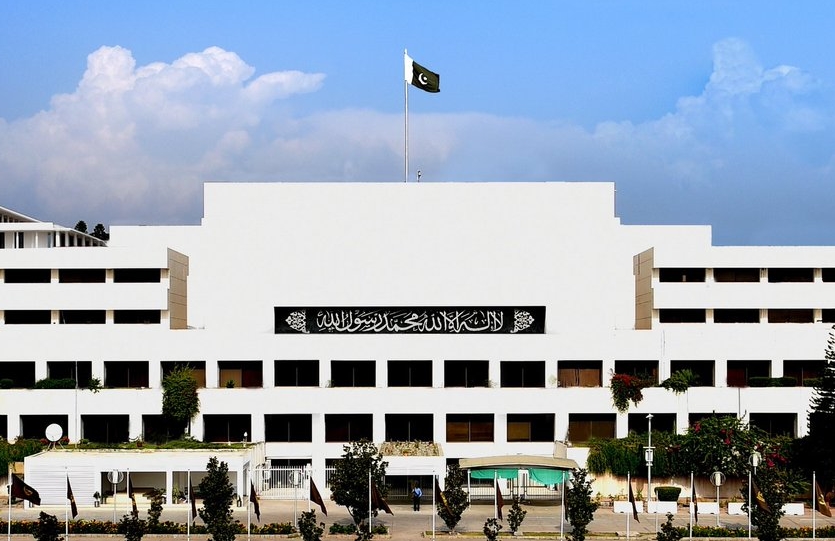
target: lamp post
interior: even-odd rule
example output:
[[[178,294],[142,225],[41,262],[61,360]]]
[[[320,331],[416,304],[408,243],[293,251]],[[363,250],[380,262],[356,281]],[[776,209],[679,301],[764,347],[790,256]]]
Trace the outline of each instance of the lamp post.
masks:
[[[645,457],[648,470],[648,489],[647,502],[648,512],[652,499],[652,487],[651,476],[654,454],[654,450],[651,439],[652,437],[651,430],[652,432],[652,420],[653,416],[650,412],[646,417],[648,421],[648,444],[645,450]],[[655,511],[657,516],[657,508]]]
[[[749,467],[748,478],[748,537],[750,540],[752,533],[752,472]],[[756,469],[761,461],[761,454],[755,450],[751,455],[749,461],[750,465],[752,466],[754,475],[756,474]]]

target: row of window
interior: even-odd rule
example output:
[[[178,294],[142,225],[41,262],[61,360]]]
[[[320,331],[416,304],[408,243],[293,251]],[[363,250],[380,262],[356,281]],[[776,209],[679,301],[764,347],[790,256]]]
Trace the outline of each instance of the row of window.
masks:
[[[820,319],[815,321],[815,309],[767,309],[763,318],[761,309],[756,308],[750,309],[713,309],[713,323],[816,323],[835,323],[835,309],[822,309]],[[671,309],[659,309],[659,323],[705,323],[707,319],[707,309]]]
[[[445,443],[495,442],[495,414],[449,413],[445,415]],[[506,415],[506,442],[553,442],[555,438],[555,413],[516,413]],[[313,442],[313,414],[264,414],[265,442],[300,443]],[[385,414],[385,442],[422,441],[436,441],[433,414],[412,413],[408,414]],[[373,442],[373,413],[361,414],[324,414],[324,442],[341,443],[365,439]],[[129,440],[129,415],[81,415],[81,437],[91,442],[120,443]],[[248,415],[207,415],[203,416],[203,440],[209,442],[245,441],[252,433],[252,417]],[[568,418],[568,440],[575,443],[588,441],[594,438],[615,438],[616,414],[597,414],[569,413]],[[750,413],[749,423],[773,435],[796,436],[797,415],[792,413]],[[20,419],[20,435],[25,438],[42,438],[47,425],[57,423],[67,432],[68,415],[22,415]],[[173,426],[160,415],[142,415],[143,440],[159,441],[182,435],[185,426]],[[653,430],[676,432],[676,415],[672,413],[653,414]],[[647,432],[646,414],[628,414],[628,430],[640,433]],[[692,424],[714,413],[691,413],[688,420]],[[0,429],[7,429],[6,416],[0,416]]]
[[[809,268],[712,268],[712,277],[714,282],[758,282],[765,280],[770,283],[793,283],[814,282],[816,268]],[[659,282],[705,282],[708,278],[708,270],[704,268],[658,268]],[[821,268],[821,282],[835,282],[835,268]]]
[[[3,316],[5,325],[48,325],[52,323],[52,310],[5,310]],[[107,310],[57,310],[57,324],[106,324]],[[158,310],[113,310],[113,324],[160,324],[162,311]]]
[[[376,360],[335,360],[330,362],[331,378],[326,385],[332,387],[377,387]],[[274,365],[274,387],[320,387],[320,360],[275,360]],[[389,360],[387,364],[387,387],[433,387],[433,362],[429,360]],[[489,360],[445,360],[444,365],[444,387],[489,387],[494,384],[489,379]],[[501,361],[499,386],[506,388],[546,388],[545,361]],[[110,388],[149,388],[149,361],[105,361],[103,386]],[[603,387],[603,362],[599,360],[583,361],[558,361],[556,382],[559,387]],[[254,361],[218,361],[218,387],[263,388],[263,362]],[[743,387],[749,385],[753,378],[771,378],[771,360],[727,360],[726,365],[726,386]],[[784,360],[781,385],[813,386],[825,368],[825,360]],[[91,361],[47,361],[47,379],[74,382],[84,388],[93,377]],[[0,380],[5,387],[30,388],[36,386],[35,361],[2,362],[3,376]],[[715,360],[670,360],[670,373],[688,369],[698,377],[693,386],[715,387]],[[615,360],[614,373],[635,375],[659,383],[659,360]],[[206,361],[162,361],[161,366],[162,379],[178,366],[192,369],[199,386],[206,387]]]
[[[57,283],[106,283],[107,269],[100,268],[63,268],[57,270]],[[113,283],[157,283],[161,281],[162,270],[158,268],[113,268]],[[28,269],[6,269],[2,274],[4,278],[2,282],[15,284],[26,283],[49,283],[53,281],[53,270],[48,268]]]

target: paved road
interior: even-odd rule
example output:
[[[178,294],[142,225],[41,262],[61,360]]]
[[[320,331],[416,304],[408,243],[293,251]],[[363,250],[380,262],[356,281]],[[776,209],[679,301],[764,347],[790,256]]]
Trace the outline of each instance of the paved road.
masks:
[[[653,537],[656,530],[656,515],[642,514],[638,523],[628,515],[614,513],[611,508],[600,508],[589,528],[591,532],[601,535],[626,537],[628,519],[630,535],[644,538]],[[433,515],[430,505],[423,504],[420,513],[412,511],[411,505],[391,505],[395,515],[382,515],[377,519],[389,527],[392,540],[420,539],[423,532],[431,532],[433,527]],[[553,532],[555,539],[560,537],[560,507],[540,504],[522,506],[528,513],[520,530],[531,532]],[[299,501],[296,505],[291,501],[261,500],[261,523],[294,522],[294,515],[308,510],[308,501]],[[456,531],[465,532],[480,532],[486,519],[493,516],[493,506],[488,504],[475,504],[466,511]],[[25,510],[18,505],[12,508],[12,520],[36,519],[41,510],[57,516],[63,521],[65,509],[61,507],[39,507]],[[78,519],[113,520],[114,512],[112,505],[98,508],[80,506]],[[347,524],[351,521],[345,509],[328,502],[329,516],[323,517],[316,506],[317,518],[328,526],[335,522]],[[171,505],[164,508],[162,519],[183,522],[187,520],[188,509],[187,505]],[[785,516],[781,523],[788,527],[812,527],[813,521],[810,509],[806,509],[805,516]],[[747,517],[721,514],[719,518],[721,525],[747,530]],[[687,526],[690,522],[687,508],[680,506],[673,522],[678,526]],[[699,526],[716,526],[716,515],[706,515],[702,513],[699,517]],[[828,525],[835,526],[835,519],[816,514],[815,522],[817,527]],[[246,506],[233,509],[235,518],[246,524],[247,512]],[[439,537],[445,537],[446,529],[439,517],[435,516],[435,528]],[[129,511],[123,503],[115,510],[117,519]],[[148,508],[140,505],[140,515],[144,517]],[[659,526],[666,518],[659,514],[657,521]],[[28,535],[12,537],[19,539],[32,539]],[[153,541],[158,536],[146,536],[144,540]],[[568,532],[567,522],[562,529],[563,533]],[[504,532],[509,527],[504,520]],[[201,540],[207,536],[193,536]],[[252,523],[257,521],[252,514]],[[85,535],[85,540],[93,538]],[[503,510],[508,513],[509,506]],[[3,520],[7,517],[4,511]]]

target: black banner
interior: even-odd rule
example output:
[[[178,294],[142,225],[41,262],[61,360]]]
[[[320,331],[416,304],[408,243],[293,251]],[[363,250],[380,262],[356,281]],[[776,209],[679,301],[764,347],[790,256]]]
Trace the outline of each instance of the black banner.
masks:
[[[485,333],[490,334],[544,334],[545,306],[521,306],[517,307],[275,307],[275,334],[295,334],[299,333],[320,334],[326,333],[343,334],[383,334],[406,333],[459,334]]]

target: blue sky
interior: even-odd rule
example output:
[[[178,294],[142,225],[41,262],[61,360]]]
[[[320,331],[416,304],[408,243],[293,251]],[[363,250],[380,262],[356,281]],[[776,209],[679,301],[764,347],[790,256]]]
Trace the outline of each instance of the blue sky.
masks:
[[[617,185],[617,213],[626,224],[711,224],[716,244],[835,244],[835,62],[835,11],[828,2],[648,1],[340,1],[148,2],[73,1],[0,2],[0,205],[57,223],[198,223],[203,181],[403,181],[403,51],[442,76],[439,95],[410,90],[410,168],[422,170],[422,182],[481,181],[611,181]]]

